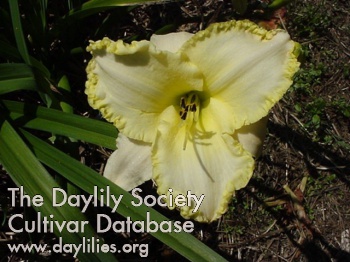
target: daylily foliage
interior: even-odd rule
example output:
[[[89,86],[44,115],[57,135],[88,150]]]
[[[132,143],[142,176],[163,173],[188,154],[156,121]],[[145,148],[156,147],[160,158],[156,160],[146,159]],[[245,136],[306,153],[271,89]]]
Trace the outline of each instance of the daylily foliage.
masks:
[[[206,30],[193,34],[182,32],[160,36],[154,35],[150,41],[141,41],[128,44],[120,40],[115,42],[107,38],[91,43],[87,50],[94,56],[87,68],[88,80],[86,84],[86,93],[91,106],[101,111],[102,115],[119,129],[118,148],[108,160],[104,175],[124,189],[129,190],[152,178],[156,182],[158,194],[169,194],[168,188],[173,189],[173,195],[181,194],[186,195],[188,190],[199,196],[204,194],[205,198],[198,212],[192,213],[194,206],[179,207],[182,216],[204,222],[211,222],[224,214],[235,191],[246,186],[253,173],[254,165],[254,156],[258,155],[265,135],[267,113],[283,95],[292,83],[292,77],[299,67],[295,53],[296,45],[285,31],[281,30],[266,31],[248,20],[212,24]]]

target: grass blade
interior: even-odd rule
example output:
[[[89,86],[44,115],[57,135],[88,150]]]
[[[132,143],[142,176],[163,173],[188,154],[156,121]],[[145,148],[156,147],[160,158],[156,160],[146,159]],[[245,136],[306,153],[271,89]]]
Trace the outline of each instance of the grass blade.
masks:
[[[147,4],[152,4],[170,2],[172,1],[167,0],[115,0],[92,0],[84,3],[80,8],[76,8],[70,11],[70,12],[67,17],[70,18],[74,17],[74,19],[77,19],[85,17],[93,14],[99,12],[113,8],[123,6],[129,6]]]
[[[13,119],[16,125],[38,130],[46,131],[57,135],[61,135],[81,140],[112,149],[116,148],[117,129],[113,125],[101,121],[95,120],[64,112],[35,105],[32,105],[19,102],[8,101],[4,101],[4,105],[8,109],[11,119]]]
[[[0,57],[5,58],[10,61],[15,62],[20,62],[21,60],[21,56],[17,48],[11,45],[7,42],[2,40],[0,40],[0,47],[1,45],[0,52]]]
[[[24,142],[19,135],[7,120],[0,119],[0,162],[11,177],[18,187],[23,186],[26,193],[32,197],[40,193],[44,200],[43,205],[39,207],[35,207],[36,210],[41,212],[44,216],[48,217],[52,214],[55,220],[60,222],[65,221],[87,221],[78,208],[73,207],[66,205],[60,208],[53,207],[53,196],[52,189],[58,187],[58,185],[47,171],[41,164]],[[81,244],[84,236],[90,238],[94,236],[94,232],[91,226],[87,225],[83,234],[79,233],[73,234],[64,229],[60,233],[55,227],[55,234],[62,237],[64,242],[68,243]],[[113,261],[113,256],[106,254],[85,254],[81,251],[78,256],[83,261]]]
[[[12,23],[16,41],[17,45],[17,47],[25,63],[26,63],[31,66],[30,57],[27,48],[26,42],[24,36],[21,22],[21,18],[19,10],[18,0],[8,0],[10,8]]]
[[[35,79],[33,73],[31,69],[28,65],[19,63],[8,63],[4,64],[0,64],[0,95],[3,94],[19,90],[31,90],[36,91],[36,84]]]

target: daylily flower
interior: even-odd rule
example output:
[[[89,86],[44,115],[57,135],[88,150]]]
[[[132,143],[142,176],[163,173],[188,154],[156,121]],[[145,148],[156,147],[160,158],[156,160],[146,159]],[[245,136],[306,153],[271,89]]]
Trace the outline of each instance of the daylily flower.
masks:
[[[104,174],[109,179],[128,191],[151,178],[156,182],[158,194],[186,195],[188,191],[199,196],[204,194],[205,198],[197,213],[192,212],[195,205],[179,207],[182,216],[204,222],[210,222],[220,217],[226,210],[235,191],[246,186],[252,175],[254,167],[254,155],[259,153],[264,136],[268,112],[283,95],[292,83],[292,77],[299,67],[295,53],[296,43],[290,40],[289,34],[282,30],[266,31],[248,20],[227,22],[214,24],[194,35],[183,32],[159,36],[153,35],[150,41],[141,41],[128,44],[120,40],[115,42],[107,38],[91,43],[87,50],[94,56],[87,67],[88,79],[86,86],[86,93],[91,106],[101,111],[102,115],[119,129],[117,144],[118,149],[110,156]]]

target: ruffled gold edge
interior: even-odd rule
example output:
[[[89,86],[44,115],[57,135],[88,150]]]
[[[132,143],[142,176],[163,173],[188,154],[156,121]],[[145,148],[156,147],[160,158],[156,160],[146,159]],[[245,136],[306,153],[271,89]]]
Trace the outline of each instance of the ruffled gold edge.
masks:
[[[263,41],[271,40],[274,36],[280,32],[287,32],[281,29],[266,30],[253,22],[248,20],[234,20],[220,23],[214,23],[204,30],[198,32],[183,45],[179,51],[180,52],[185,52],[185,50],[191,46],[193,48],[196,46],[197,42],[202,41],[206,38],[212,37],[213,34],[219,34],[220,32],[231,31],[243,31],[251,33],[259,37]],[[300,44],[291,40],[289,40],[293,45],[288,53],[288,58],[284,66],[283,77],[284,81],[282,80],[280,84],[276,88],[273,93],[273,96],[270,96],[262,107],[260,114],[256,113],[254,119],[247,121],[241,126],[235,127],[238,129],[245,125],[249,125],[255,123],[268,114],[271,109],[283,96],[288,90],[292,84],[294,74],[299,70],[300,64],[297,59],[300,52]]]
[[[247,165],[245,166],[245,170],[239,169],[239,176],[246,178],[246,181],[237,187],[235,187],[234,182],[228,183],[221,197],[221,203],[219,204],[214,216],[211,218],[205,217],[202,212],[198,211],[195,213],[191,212],[195,209],[187,206],[181,207],[176,207],[180,211],[181,216],[187,219],[193,219],[199,222],[206,223],[210,223],[220,218],[224,214],[225,214],[234,196],[236,191],[245,187],[249,182],[254,172],[255,162],[252,156],[249,152],[245,150],[239,142],[235,140],[229,140],[234,142],[233,146],[239,149],[240,154],[247,158]],[[159,195],[164,194],[168,196],[169,194],[168,188],[174,189],[171,186],[167,185],[161,181],[162,176],[157,166],[157,159],[154,155],[152,150],[153,175],[153,179],[157,186],[157,192]],[[186,192],[174,191],[173,190],[172,194],[175,198],[178,194],[186,195]],[[228,134],[223,134],[223,136],[226,141],[230,139]],[[166,202],[170,210],[176,208],[170,206],[170,204],[166,198]]]
[[[197,33],[191,38],[180,48],[179,52],[183,52],[186,48],[186,46],[195,46],[197,42],[211,36],[212,33],[218,33],[222,31],[237,30],[249,32],[260,37],[262,41],[271,39],[279,32],[284,32],[284,30],[279,29],[271,30],[269,31],[248,20],[242,20],[238,21],[235,20],[231,21],[212,24],[206,29]],[[255,162],[251,155],[246,151],[243,148],[238,141],[234,141],[236,146],[239,146],[241,151],[247,152],[251,160],[245,171],[240,170],[241,176],[243,177],[247,177],[246,183],[239,188],[235,188],[233,182],[227,185],[225,190],[222,195],[222,200],[213,218],[205,218],[201,212],[192,213],[192,209],[186,206],[184,207],[178,207],[182,216],[187,219],[193,219],[199,222],[211,223],[221,217],[227,210],[229,203],[232,201],[235,191],[240,189],[246,186],[252,177],[254,170]],[[283,79],[274,94],[263,106],[265,112],[249,123],[245,123],[245,125],[252,124],[258,121],[267,115],[269,111],[283,96],[287,91],[293,82],[292,78],[299,68],[300,64],[297,59],[298,54],[299,44],[291,40],[289,41],[294,44],[288,53],[287,61],[284,66]],[[162,184],[160,171],[157,168],[157,164],[152,156],[153,160],[153,178],[157,185],[158,186],[157,191],[158,194],[167,194],[169,186]],[[180,192],[173,192],[173,195],[184,194]]]
[[[93,72],[96,66],[96,62],[93,55],[94,51],[104,50],[108,53],[114,53],[112,54],[122,55],[133,54],[137,52],[146,50],[150,48],[149,41],[141,41],[137,42],[135,41],[130,44],[125,44],[122,40],[114,41],[106,37],[101,40],[95,41],[90,41],[90,45],[85,49],[91,53],[93,57],[88,63],[86,70],[87,76],[87,80],[85,84],[85,93],[87,96],[89,105],[93,108],[100,111],[102,115],[106,120],[110,122],[120,130],[123,130],[123,125],[120,120],[121,116],[116,115],[113,111],[109,110],[107,104],[103,102],[100,98],[96,96],[96,86],[99,80],[99,76]]]
[[[172,56],[182,62],[187,66],[191,63],[188,58],[184,53],[174,53],[164,50],[158,50],[156,46],[151,42],[146,40],[138,41],[133,41],[131,44],[125,43],[121,40],[114,41],[106,37],[101,40],[95,41],[97,42],[91,41],[86,50],[92,54],[92,59],[88,63],[86,68],[87,78],[85,85],[85,93],[87,96],[89,105],[93,108],[100,111],[103,117],[108,121],[113,123],[120,131],[124,131],[125,123],[122,121],[123,117],[116,112],[110,109],[107,103],[103,102],[101,98],[96,95],[96,90],[99,77],[94,71],[96,67],[96,61],[94,57],[94,52],[103,51],[109,54],[114,54],[120,56],[124,56],[134,54],[140,52],[147,52],[153,56],[160,60],[166,56]],[[148,139],[135,135],[130,138],[141,140],[147,142],[152,142],[153,140]],[[195,80],[199,75],[202,80],[202,76],[200,73]]]
[[[260,27],[251,21],[245,20],[233,21],[212,24],[206,29],[197,33],[183,45],[179,52],[188,45],[195,45],[197,41],[209,37],[212,32],[216,33],[222,31],[227,31],[233,28],[236,30],[244,30],[261,37],[262,40],[268,40],[278,33],[279,29],[268,31]],[[222,216],[227,210],[228,206],[231,201],[235,191],[246,186],[253,174],[254,168],[254,161],[252,157],[249,165],[248,165],[245,171],[239,170],[243,174],[248,174],[246,184],[239,188],[235,188],[233,183],[227,185],[225,190],[222,195],[222,200],[216,212],[214,217],[209,219],[203,216],[202,212],[193,213],[191,208],[185,206],[179,208],[181,215],[187,219],[191,218],[197,221],[210,223]],[[300,64],[297,59],[299,46],[294,41],[290,40],[294,44],[288,55],[287,67],[284,73],[284,82],[280,84],[279,90],[275,93],[276,95],[265,104],[266,114],[251,122],[245,124],[250,124],[255,122],[265,116],[275,103],[281,99],[292,83],[292,76],[298,71]],[[101,101],[94,93],[98,77],[93,71],[95,67],[95,62],[93,57],[88,64],[86,70],[88,77],[86,84],[86,88],[85,92],[88,97],[89,104],[95,109],[100,110],[103,117],[118,127],[119,117],[112,117],[113,113],[109,111]],[[120,55],[132,54],[143,48],[149,48],[149,41],[134,42],[129,45],[120,40],[116,42],[114,42],[107,38],[104,39],[96,42],[91,42],[87,50],[91,52],[104,49],[108,52]],[[169,187],[161,184],[160,177],[161,175],[157,169],[157,165],[153,163],[153,178],[158,185],[157,194],[167,194]],[[242,151],[246,152],[237,141],[236,143]],[[174,197],[182,192],[173,192]],[[143,45],[138,46],[139,42]]]

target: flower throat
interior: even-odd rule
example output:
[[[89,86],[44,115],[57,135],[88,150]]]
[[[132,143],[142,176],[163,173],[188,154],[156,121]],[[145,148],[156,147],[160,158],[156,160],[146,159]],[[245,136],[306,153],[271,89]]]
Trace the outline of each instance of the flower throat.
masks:
[[[180,98],[180,110],[179,114],[181,119],[183,120],[183,124],[186,125],[186,132],[183,145],[183,150],[185,150],[189,133],[193,123],[198,121],[200,106],[200,100],[198,95],[194,92],[191,92]]]

